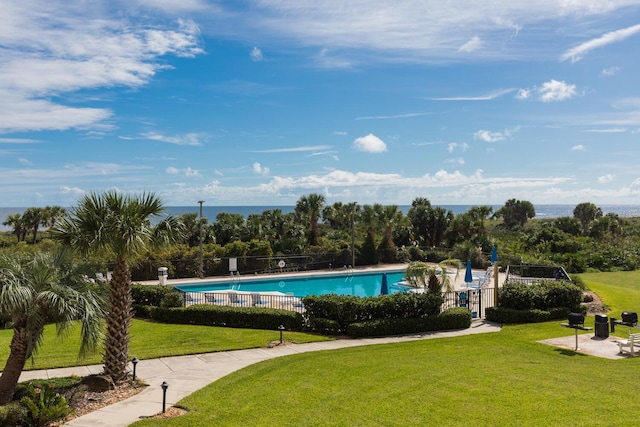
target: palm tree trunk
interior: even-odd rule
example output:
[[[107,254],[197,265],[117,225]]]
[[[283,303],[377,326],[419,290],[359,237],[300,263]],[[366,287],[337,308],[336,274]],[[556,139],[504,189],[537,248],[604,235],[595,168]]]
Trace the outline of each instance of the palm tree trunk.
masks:
[[[129,359],[128,346],[130,338],[129,331],[132,315],[131,277],[126,257],[118,256],[112,279],[109,283],[109,310],[106,317],[107,331],[105,342],[104,371],[116,382],[124,380],[127,376],[127,367]]]
[[[26,359],[27,349],[27,333],[25,329],[21,327],[14,327],[14,331],[10,347],[10,353],[0,377],[0,405],[4,405],[12,400],[14,392],[20,376],[23,370]]]

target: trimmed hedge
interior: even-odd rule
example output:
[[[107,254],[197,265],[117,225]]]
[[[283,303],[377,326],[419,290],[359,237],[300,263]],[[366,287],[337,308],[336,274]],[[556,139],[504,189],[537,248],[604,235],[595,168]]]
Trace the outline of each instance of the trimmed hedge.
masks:
[[[498,306],[500,307],[489,307],[485,309],[485,316],[487,320],[505,324],[537,323],[552,320],[566,319],[568,317],[568,313],[572,311],[567,308],[561,307],[548,310],[533,309],[523,310],[509,308]]]
[[[275,309],[247,307],[232,307],[198,304],[186,308],[162,307],[135,305],[134,309],[137,317],[141,317],[164,323],[179,324],[186,324],[229,327],[258,329],[277,330],[281,324],[288,330],[301,331],[304,326],[302,315],[294,311]]]
[[[387,319],[401,319],[425,317],[437,315],[444,300],[442,296],[429,293],[393,293],[395,294],[363,298],[354,296],[340,295],[327,295],[307,296],[302,299],[305,307],[307,319],[312,327],[321,319],[337,322],[339,331],[345,331],[349,324],[367,321]]]
[[[171,286],[163,285],[151,285],[132,284],[132,296],[134,305],[141,305],[161,307],[183,307],[183,296]]]
[[[506,282],[499,292],[499,306],[512,309],[521,310],[532,310],[534,309],[546,311],[558,307],[567,307],[573,311],[579,311],[582,300],[582,289],[576,285],[566,281],[547,281],[543,281],[530,284],[519,282]]]
[[[346,334],[354,338],[361,337],[384,336],[397,335],[433,331],[463,329],[469,328],[472,321],[471,311],[465,308],[458,308],[452,308],[440,314],[427,317],[405,318],[391,318],[374,320],[349,324],[346,329]]]

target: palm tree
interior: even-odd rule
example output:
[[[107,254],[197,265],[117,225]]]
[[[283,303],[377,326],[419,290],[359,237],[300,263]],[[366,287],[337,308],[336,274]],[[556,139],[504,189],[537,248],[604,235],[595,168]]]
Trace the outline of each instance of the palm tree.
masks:
[[[308,244],[314,246],[319,244],[318,219],[319,219],[325,202],[325,198],[323,195],[312,193],[307,196],[303,196],[296,202],[295,211],[299,218],[308,224]]]
[[[12,227],[12,232],[16,237],[18,241],[23,241],[26,237],[27,229],[23,218],[21,214],[17,213],[13,214],[7,215],[7,219],[3,223],[3,225]]]
[[[106,317],[107,329],[105,341],[104,371],[116,381],[121,381],[126,378],[129,358],[129,329],[132,317],[132,306],[130,260],[157,246],[175,241],[182,232],[177,228],[180,223],[170,216],[153,228],[151,219],[160,215],[164,209],[161,201],[154,193],[144,193],[138,197],[122,195],[115,191],[109,191],[102,194],[94,194],[86,195],[80,200],[79,205],[71,210],[70,215],[60,221],[55,230],[55,237],[83,256],[102,253],[115,257],[115,265],[112,278],[108,283],[109,291],[108,312]]]
[[[410,263],[405,272],[405,276],[407,280],[412,286],[425,289],[432,293],[441,294],[443,286],[447,292],[453,291],[453,285],[449,279],[447,267],[454,266],[459,266],[460,262],[457,260],[450,259],[443,261],[437,266],[422,262],[416,261]],[[456,278],[459,271],[459,267],[456,271]]]
[[[64,256],[39,253],[28,257],[23,255],[3,256],[0,260],[0,318],[11,322],[13,335],[10,345],[10,353],[0,377],[0,405],[5,404],[11,400],[17,383],[27,360],[36,353],[41,344],[45,323],[56,322],[58,334],[64,333],[75,320],[82,322],[80,356],[95,352],[102,337],[103,300],[74,270],[72,264],[66,261]]]

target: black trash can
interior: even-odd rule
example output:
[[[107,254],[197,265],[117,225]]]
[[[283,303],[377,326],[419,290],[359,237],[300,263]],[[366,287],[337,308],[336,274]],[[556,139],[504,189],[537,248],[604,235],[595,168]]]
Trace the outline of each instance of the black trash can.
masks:
[[[601,338],[609,338],[609,325],[608,316],[601,314],[595,314],[595,336]]]

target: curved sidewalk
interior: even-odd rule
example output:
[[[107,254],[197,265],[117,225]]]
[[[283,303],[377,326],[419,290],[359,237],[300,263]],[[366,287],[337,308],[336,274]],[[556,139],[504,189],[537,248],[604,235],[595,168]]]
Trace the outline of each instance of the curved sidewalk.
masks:
[[[395,343],[425,339],[448,337],[500,331],[500,326],[483,320],[475,320],[469,329],[450,331],[443,331],[395,337],[338,340],[315,343],[292,344],[270,348],[261,348],[183,356],[166,357],[158,359],[142,360],[137,365],[136,374],[149,385],[142,392],[123,401],[100,409],[75,419],[65,424],[66,426],[85,427],[107,426],[112,427],[126,426],[140,419],[155,415],[162,411],[162,393],[161,385],[164,380],[169,384],[166,397],[166,408],[170,407],[186,396],[228,374],[258,362],[277,357],[313,351],[328,350],[367,345]],[[49,378],[73,375],[84,376],[102,372],[102,365],[88,366],[23,372],[20,381],[36,378]]]

